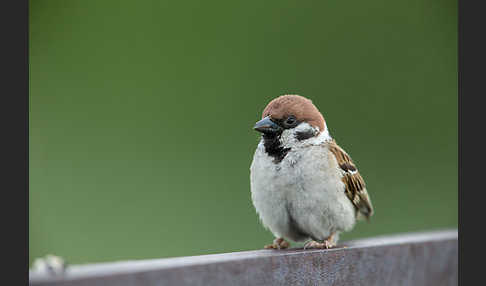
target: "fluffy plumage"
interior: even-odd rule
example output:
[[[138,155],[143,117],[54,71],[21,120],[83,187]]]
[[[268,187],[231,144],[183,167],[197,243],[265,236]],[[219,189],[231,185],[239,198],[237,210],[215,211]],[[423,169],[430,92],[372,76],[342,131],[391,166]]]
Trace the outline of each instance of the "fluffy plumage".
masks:
[[[262,138],[256,149],[250,171],[252,201],[264,226],[272,232],[276,238],[269,248],[283,248],[289,246],[284,240],[303,241],[312,239],[311,247],[330,247],[336,244],[340,232],[352,230],[357,218],[361,216],[368,218],[374,213],[364,181],[350,157],[330,136],[323,116],[309,99],[296,95],[285,95],[272,100],[263,111],[262,118],[254,128],[262,133]]]

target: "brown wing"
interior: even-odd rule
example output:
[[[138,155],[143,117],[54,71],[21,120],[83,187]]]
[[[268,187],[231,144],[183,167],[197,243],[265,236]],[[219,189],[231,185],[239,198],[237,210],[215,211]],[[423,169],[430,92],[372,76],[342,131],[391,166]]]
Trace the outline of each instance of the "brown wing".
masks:
[[[373,215],[373,208],[368,194],[366,188],[365,183],[349,155],[348,155],[333,139],[330,144],[330,150],[334,155],[340,167],[343,171],[343,176],[342,180],[346,187],[345,191],[347,196],[351,200],[357,211],[357,215],[360,213],[368,219]]]

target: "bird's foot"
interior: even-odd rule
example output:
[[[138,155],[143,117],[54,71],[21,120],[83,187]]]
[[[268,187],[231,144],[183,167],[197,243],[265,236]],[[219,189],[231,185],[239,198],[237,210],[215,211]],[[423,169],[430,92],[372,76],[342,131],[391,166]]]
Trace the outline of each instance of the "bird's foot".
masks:
[[[264,249],[285,249],[289,247],[290,245],[289,243],[282,238],[276,238],[273,242],[272,244],[266,245],[265,244]]]
[[[332,242],[328,240],[325,240],[321,243],[313,240],[308,242],[304,245],[304,249],[329,249],[335,247],[336,245]]]
[[[334,241],[335,232],[326,239],[321,243],[316,241],[312,240],[308,242],[304,245],[304,249],[309,249],[313,248],[322,249],[328,249],[332,248],[336,246],[336,244]]]

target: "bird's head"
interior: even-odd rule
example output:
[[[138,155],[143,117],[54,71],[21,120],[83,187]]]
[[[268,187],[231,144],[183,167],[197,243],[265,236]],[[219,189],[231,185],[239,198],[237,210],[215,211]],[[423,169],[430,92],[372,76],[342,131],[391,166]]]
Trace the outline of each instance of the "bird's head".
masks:
[[[279,140],[282,147],[287,147],[291,148],[305,143],[313,139],[316,140],[319,136],[326,140],[329,136],[324,118],[312,101],[304,97],[297,95],[283,95],[272,100],[265,108],[262,114],[262,119],[255,124],[254,129],[262,134],[264,139],[270,139],[274,138]]]

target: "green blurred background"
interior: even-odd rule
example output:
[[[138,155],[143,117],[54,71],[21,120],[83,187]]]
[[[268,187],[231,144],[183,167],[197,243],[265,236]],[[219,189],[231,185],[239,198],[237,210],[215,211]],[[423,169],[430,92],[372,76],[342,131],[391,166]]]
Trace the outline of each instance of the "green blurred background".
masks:
[[[324,115],[332,135],[353,157],[366,181],[376,212],[370,223],[360,223],[352,232],[341,235],[341,240],[401,232],[457,227],[457,5],[456,0],[288,1],[30,1],[30,162],[29,241],[30,259],[50,253],[63,256],[72,263],[181,256],[258,249],[274,238],[261,226],[250,199],[249,168],[259,135],[251,129],[267,102],[281,94],[299,94],[312,99]]]

